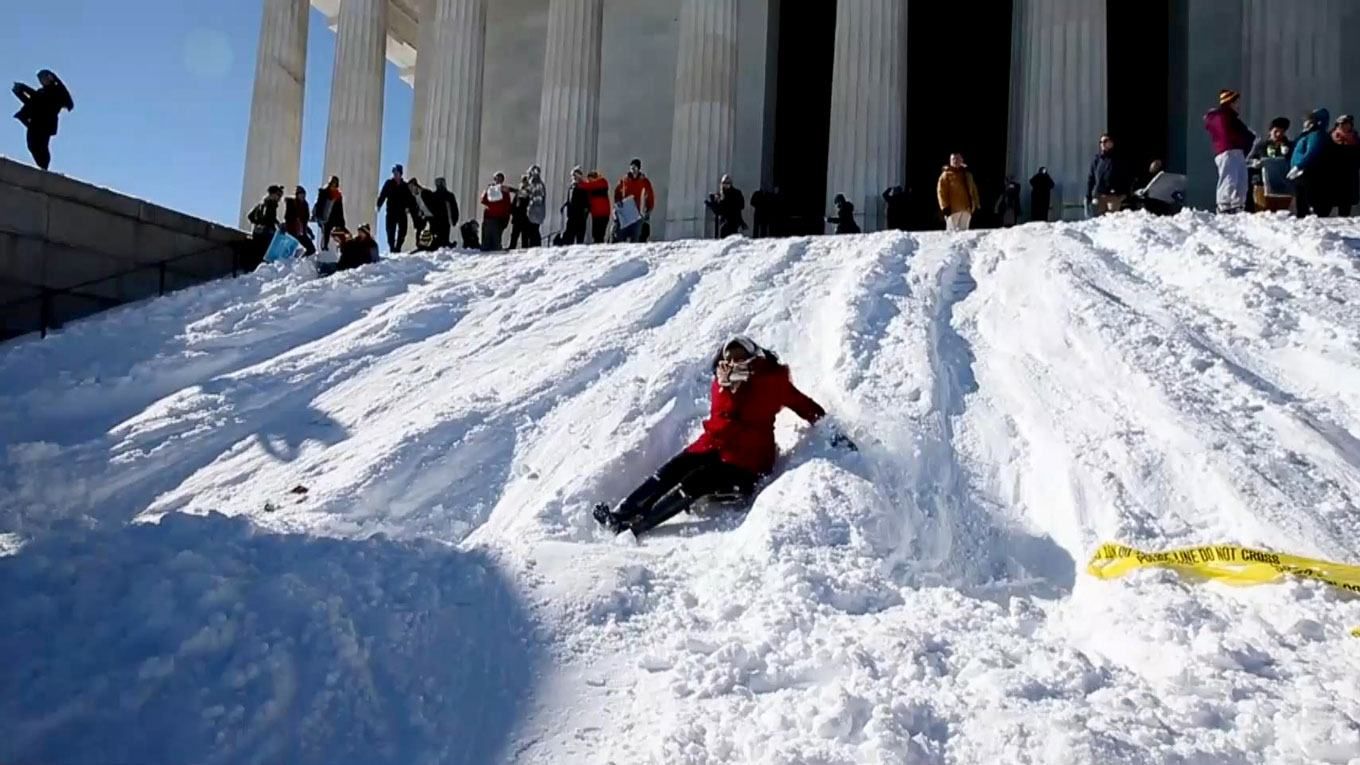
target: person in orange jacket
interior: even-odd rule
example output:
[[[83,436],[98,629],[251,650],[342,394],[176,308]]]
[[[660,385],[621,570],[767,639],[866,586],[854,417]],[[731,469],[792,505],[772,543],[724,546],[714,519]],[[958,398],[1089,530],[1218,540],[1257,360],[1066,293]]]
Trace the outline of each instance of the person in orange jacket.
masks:
[[[937,183],[937,198],[948,231],[969,231],[972,215],[980,208],[980,197],[972,174],[968,169],[962,154],[956,152],[951,155],[949,165],[944,168]]]
[[[609,197],[609,181],[597,170],[593,170],[587,173],[586,180],[578,186],[588,195],[590,214],[592,221],[592,232],[593,242],[597,244],[604,243],[609,221],[612,214],[612,207]]]
[[[649,218],[655,206],[655,195],[653,187],[649,179],[642,171],[641,159],[634,158],[630,163],[628,172],[615,187],[614,200],[616,204],[621,204],[625,198],[632,198],[641,217],[631,224],[618,230],[615,237],[617,241],[637,242],[646,240],[645,230],[649,228]]]

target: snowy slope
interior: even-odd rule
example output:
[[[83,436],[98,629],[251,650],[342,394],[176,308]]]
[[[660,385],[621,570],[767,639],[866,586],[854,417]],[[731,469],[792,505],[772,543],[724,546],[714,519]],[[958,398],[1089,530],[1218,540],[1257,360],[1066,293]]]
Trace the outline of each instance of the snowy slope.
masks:
[[[1360,563],[1360,239],[1349,223],[1186,214],[1171,220],[1124,214],[1097,221],[965,234],[675,243],[503,254],[408,256],[324,280],[281,268],[114,311],[46,339],[0,345],[0,656],[0,762],[391,763],[1360,762],[1360,639],[1360,601],[1310,581],[1239,590],[1152,571],[1105,583],[1082,573],[1095,544],[1112,538],[1150,548],[1228,541]],[[602,536],[588,516],[591,503],[617,499],[693,436],[706,409],[707,360],[722,337],[740,331],[781,352],[797,380],[862,447],[842,453],[791,415],[778,424],[784,463],[746,515],[685,516],[634,546]]]

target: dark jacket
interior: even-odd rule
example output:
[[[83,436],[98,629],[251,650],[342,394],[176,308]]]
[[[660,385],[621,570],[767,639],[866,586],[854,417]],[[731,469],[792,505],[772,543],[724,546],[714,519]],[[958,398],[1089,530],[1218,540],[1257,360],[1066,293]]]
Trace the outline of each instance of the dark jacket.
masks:
[[[247,216],[248,221],[253,225],[253,234],[257,236],[272,235],[279,227],[279,206],[280,200],[272,199],[266,197],[259,202],[250,212]]]
[[[376,206],[381,209],[386,202],[388,218],[398,218],[417,211],[414,198],[407,181],[394,178],[389,178],[384,184],[377,199]]]
[[[1360,143],[1356,143],[1356,137],[1353,133],[1349,138],[1336,129],[1331,134],[1333,145],[1335,177],[1336,204],[1353,206],[1360,202]]]
[[[34,133],[47,136],[55,136],[58,131],[58,117],[61,110],[73,111],[74,104],[69,92],[59,79],[51,85],[45,85],[36,89],[24,84],[16,84],[14,88],[15,95],[23,104],[14,117]]]
[[[894,186],[885,190],[882,196],[885,203],[886,222],[889,229],[898,230],[908,230],[908,192],[901,186]]]
[[[723,462],[759,474],[767,473],[773,468],[777,454],[774,430],[775,416],[786,407],[810,423],[815,423],[826,414],[823,408],[796,388],[791,380],[789,368],[781,364],[773,354],[766,353],[751,362],[752,377],[733,390],[720,385],[715,375],[710,387],[711,406],[709,418],[703,422],[703,434],[686,450],[691,453],[717,453]]]
[[[1106,152],[1099,152],[1092,161],[1088,177],[1087,197],[1092,198],[1098,195],[1108,195],[1127,196],[1132,190],[1133,174],[1117,150],[1113,150]]]
[[[580,183],[572,183],[569,188],[564,206],[568,220],[573,221],[583,221],[590,215],[590,196],[587,190],[581,187]]]
[[[720,235],[725,236],[734,234],[747,227],[742,214],[746,205],[743,193],[733,185],[718,195],[712,195],[705,203],[708,208],[713,211],[719,222]]]
[[[854,205],[849,200],[844,200],[836,205],[836,216],[828,218],[828,222],[836,225],[835,234],[859,234],[861,230],[854,218]]]
[[[448,222],[451,228],[457,224],[460,218],[460,212],[456,196],[445,187],[441,188],[437,186],[433,191],[425,190],[430,196],[426,197],[426,204],[437,219],[443,216]]]
[[[376,261],[378,252],[378,246],[375,240],[355,237],[344,242],[340,248],[338,266],[338,270],[348,270]]]
[[[295,197],[289,197],[284,200],[284,215],[283,226],[285,231],[291,235],[297,237],[305,233],[310,215],[310,211],[306,202]]]
[[[339,188],[333,189],[324,186],[318,190],[317,197],[312,209],[313,221],[327,228],[340,228],[346,226],[342,192]]]

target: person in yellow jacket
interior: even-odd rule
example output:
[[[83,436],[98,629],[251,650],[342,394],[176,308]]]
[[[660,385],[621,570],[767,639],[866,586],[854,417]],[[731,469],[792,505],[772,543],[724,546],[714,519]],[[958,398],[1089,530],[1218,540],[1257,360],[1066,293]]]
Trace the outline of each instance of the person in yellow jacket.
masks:
[[[972,214],[980,208],[980,197],[972,174],[967,168],[962,154],[954,153],[950,155],[949,165],[944,168],[937,184],[937,196],[939,205],[946,222],[946,231],[967,231],[970,225]]]

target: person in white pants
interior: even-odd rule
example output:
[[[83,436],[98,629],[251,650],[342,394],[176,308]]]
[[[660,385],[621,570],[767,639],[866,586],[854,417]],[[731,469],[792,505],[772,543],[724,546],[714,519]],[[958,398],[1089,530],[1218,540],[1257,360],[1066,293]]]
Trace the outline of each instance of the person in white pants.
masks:
[[[1217,205],[1219,213],[1237,213],[1245,209],[1249,185],[1246,155],[1251,149],[1255,141],[1255,136],[1245,125],[1238,114],[1239,92],[1224,88],[1219,95],[1219,106],[1205,114],[1204,122],[1206,130],[1210,136],[1219,177],[1216,196]]]
[[[967,168],[962,154],[955,153],[950,156],[949,164],[943,170],[937,184],[937,199],[946,224],[946,231],[967,231],[970,227],[972,215],[980,208],[980,197],[973,176]]]

